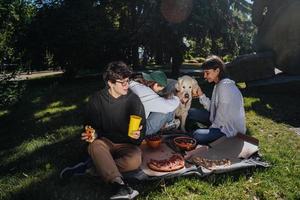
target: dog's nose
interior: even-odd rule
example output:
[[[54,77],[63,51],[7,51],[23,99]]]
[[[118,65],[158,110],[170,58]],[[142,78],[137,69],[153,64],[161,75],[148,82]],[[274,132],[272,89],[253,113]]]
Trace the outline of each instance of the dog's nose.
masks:
[[[189,98],[189,94],[187,92],[184,96],[185,98]]]

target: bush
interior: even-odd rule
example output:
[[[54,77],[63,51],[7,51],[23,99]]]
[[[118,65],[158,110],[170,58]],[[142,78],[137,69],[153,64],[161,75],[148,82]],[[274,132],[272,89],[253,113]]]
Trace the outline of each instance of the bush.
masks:
[[[224,56],[223,55],[223,60],[225,63],[230,62],[233,60],[233,56],[228,54]]]
[[[201,57],[196,57],[195,60],[196,60],[200,63],[203,63],[205,60],[205,58]]]
[[[19,100],[25,88],[25,84],[24,84],[20,81],[14,80],[16,77],[16,72],[10,73],[5,73],[5,72],[0,74],[0,107],[5,106],[7,106],[16,102]]]

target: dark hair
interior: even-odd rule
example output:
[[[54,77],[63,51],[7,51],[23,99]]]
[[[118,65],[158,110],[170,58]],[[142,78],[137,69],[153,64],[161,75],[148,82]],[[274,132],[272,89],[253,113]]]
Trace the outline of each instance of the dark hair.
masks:
[[[154,81],[149,81],[144,79],[142,75],[143,74],[135,74],[133,78],[133,80],[146,86],[152,88],[153,86],[156,82]]]
[[[135,81],[148,87],[152,88],[153,86],[156,82],[154,81],[148,81],[146,80],[142,77],[135,77],[134,80]]]
[[[107,68],[103,75],[103,78],[105,82],[110,81],[115,84],[116,80],[121,79],[119,80],[131,77],[132,73],[132,71],[124,62],[120,61],[113,61],[115,62],[110,62],[107,66]]]
[[[227,77],[225,70],[225,65],[222,59],[219,57],[215,55],[212,55],[208,57],[207,58],[201,66],[202,69],[204,70],[215,69],[213,70],[219,69],[220,71],[219,76],[218,76],[220,80],[221,80]]]

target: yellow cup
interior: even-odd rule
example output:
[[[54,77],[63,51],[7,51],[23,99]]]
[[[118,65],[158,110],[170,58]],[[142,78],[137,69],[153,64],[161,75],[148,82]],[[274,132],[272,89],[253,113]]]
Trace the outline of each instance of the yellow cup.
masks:
[[[128,135],[129,137],[133,137],[132,132],[133,134],[133,132],[138,130],[142,119],[140,116],[134,115],[130,115],[130,119],[128,131]]]

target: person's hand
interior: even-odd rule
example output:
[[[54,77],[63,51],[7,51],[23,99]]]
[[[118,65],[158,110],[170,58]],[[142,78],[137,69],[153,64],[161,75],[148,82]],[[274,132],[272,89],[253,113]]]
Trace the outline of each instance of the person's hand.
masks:
[[[95,140],[97,136],[95,132],[94,132],[91,134],[89,134],[85,132],[84,131],[81,135],[81,140],[83,140],[89,143],[91,143]]]
[[[140,134],[143,127],[142,125],[141,125],[138,130],[132,132],[131,138],[135,139],[139,139],[140,138]]]
[[[201,88],[199,87],[196,88],[196,89],[192,91],[192,94],[193,98],[197,98],[203,95],[203,92]]]

